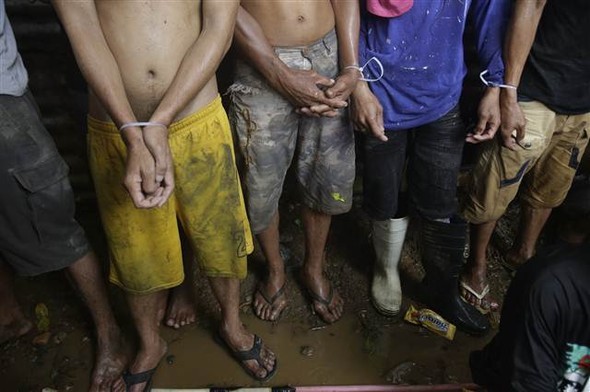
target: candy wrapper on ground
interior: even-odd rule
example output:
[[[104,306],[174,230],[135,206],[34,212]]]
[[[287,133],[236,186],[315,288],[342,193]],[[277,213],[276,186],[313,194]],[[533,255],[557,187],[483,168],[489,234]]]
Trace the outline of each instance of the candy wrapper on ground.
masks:
[[[405,320],[413,324],[420,325],[429,330],[452,341],[456,332],[456,328],[454,325],[447,321],[435,312],[429,309],[423,309],[419,310],[410,305],[404,317]]]

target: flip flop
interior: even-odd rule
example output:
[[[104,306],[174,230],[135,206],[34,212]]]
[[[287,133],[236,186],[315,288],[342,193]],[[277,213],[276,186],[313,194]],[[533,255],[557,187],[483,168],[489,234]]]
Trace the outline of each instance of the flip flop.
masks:
[[[278,367],[278,360],[275,358],[275,365],[272,370],[268,371],[266,377],[258,377],[255,372],[250,369],[246,366],[245,361],[254,360],[263,368],[263,364],[261,356],[262,340],[258,335],[254,335],[254,342],[252,348],[243,351],[235,350],[223,339],[218,331],[214,336],[214,340],[228,352],[233,357],[237,360],[245,371],[253,378],[258,381],[264,382],[270,380],[274,375]]]
[[[473,306],[481,313],[485,315],[489,313],[492,309],[491,308],[492,303],[489,301],[490,308],[485,308],[481,306],[486,296],[490,291],[490,287],[489,284],[486,284],[482,291],[478,292],[469,285],[469,284],[462,280],[460,280],[460,287],[468,292],[477,298],[477,304],[475,305],[468,301],[466,297],[464,296],[462,292],[459,293],[461,300]]]
[[[328,309],[334,297],[334,290],[332,284],[330,283],[328,296],[326,298],[322,297],[310,289],[311,288],[306,287],[308,295],[311,297],[312,301],[316,301],[323,305]],[[330,324],[338,320],[330,322],[324,319],[324,317],[320,314],[317,315],[325,322]],[[311,306],[312,313],[318,313],[314,307],[312,303]]]
[[[126,391],[129,391],[130,387],[137,384],[146,383],[145,388],[144,386],[143,392],[150,392],[152,389],[153,374],[156,372],[157,366],[147,371],[136,373],[130,373],[129,371],[125,371],[122,375],[122,377],[126,387]]]
[[[281,297],[284,294],[286,286],[286,281],[285,281],[281,288],[271,297],[269,299],[268,297],[262,289],[261,285],[258,285],[255,295],[257,292],[271,308],[272,308],[277,299]],[[283,308],[278,314],[276,319],[274,320],[262,320],[265,321],[274,321],[278,320],[278,319],[284,310],[286,308]],[[256,311],[253,312],[261,319],[256,313]]]

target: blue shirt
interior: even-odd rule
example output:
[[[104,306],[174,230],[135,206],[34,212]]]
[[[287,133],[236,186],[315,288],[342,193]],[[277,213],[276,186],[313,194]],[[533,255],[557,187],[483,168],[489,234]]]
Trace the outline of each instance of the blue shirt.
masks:
[[[5,11],[5,4],[4,0],[0,0],[0,94],[20,96],[25,92],[28,81],[28,75],[17,49],[15,38],[9,21]]]
[[[359,49],[360,64],[362,65],[373,56],[379,59],[383,65],[385,75],[379,81],[368,83],[384,108],[384,125],[387,130],[402,130],[426,124],[439,119],[457,104],[461,94],[463,79],[467,71],[464,59],[463,38],[468,12],[473,19],[478,55],[481,63],[487,71],[486,80],[498,83],[503,82],[504,67],[501,55],[505,29],[511,6],[510,0],[416,0],[409,11],[398,17],[384,18],[373,15],[363,9]],[[375,77],[379,75],[377,66],[372,62],[365,70],[365,77]]]

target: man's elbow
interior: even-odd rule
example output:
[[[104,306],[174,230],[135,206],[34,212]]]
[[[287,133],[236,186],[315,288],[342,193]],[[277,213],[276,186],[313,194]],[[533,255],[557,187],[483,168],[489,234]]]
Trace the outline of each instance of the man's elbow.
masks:
[[[225,45],[223,49],[223,56],[225,56],[228,52],[232,45],[234,35],[232,33],[227,40]]]

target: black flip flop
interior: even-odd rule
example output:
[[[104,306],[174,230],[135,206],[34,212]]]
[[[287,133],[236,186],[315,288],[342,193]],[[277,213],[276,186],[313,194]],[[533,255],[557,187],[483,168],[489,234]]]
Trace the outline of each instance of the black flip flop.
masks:
[[[269,299],[263,290],[262,290],[260,284],[257,288],[255,292],[260,294],[266,303],[272,307],[278,298],[279,298],[284,294],[286,286],[286,280],[285,282],[281,288],[270,298]],[[278,320],[280,316],[285,309],[286,308],[283,308],[275,320],[262,320],[265,321],[274,321]],[[254,311],[257,317],[261,319],[256,313],[256,311]]]
[[[150,392],[152,388],[152,381],[153,376],[156,371],[157,367],[148,370],[143,372],[135,373],[130,373],[129,371],[125,371],[122,375],[123,380],[126,386],[126,391],[128,391],[131,386],[143,383],[146,383],[145,388],[144,386],[143,392]]]
[[[334,291],[332,283],[330,283],[328,295],[326,298],[322,297],[310,289],[306,287],[307,292],[312,301],[316,301],[325,306],[329,311],[329,307],[333,300],[335,289]],[[338,320],[338,319],[332,322],[330,322],[324,319],[321,314],[317,314],[319,318],[326,323],[331,324]],[[312,313],[316,314],[315,307],[311,304]]]
[[[278,367],[278,360],[275,359],[275,366],[271,371],[267,371],[267,375],[264,377],[258,377],[255,372],[250,369],[246,366],[245,361],[254,360],[263,368],[263,364],[261,356],[262,340],[258,335],[254,335],[254,342],[251,349],[242,351],[232,349],[226,341],[222,337],[218,331],[214,336],[214,340],[225,349],[233,357],[237,360],[242,367],[250,376],[258,381],[264,382],[270,380],[274,375]]]

